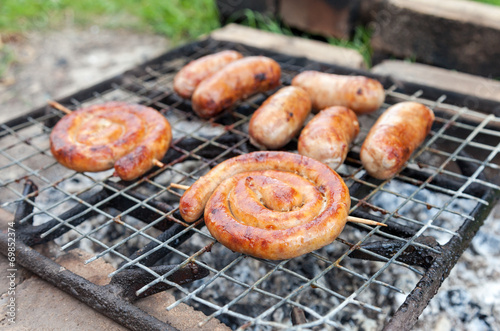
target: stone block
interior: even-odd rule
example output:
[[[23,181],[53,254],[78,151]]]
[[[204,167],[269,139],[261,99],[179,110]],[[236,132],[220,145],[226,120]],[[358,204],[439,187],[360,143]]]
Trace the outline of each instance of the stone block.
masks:
[[[16,324],[11,324],[7,319],[6,300],[8,296],[5,290],[5,286],[0,287],[0,327],[7,327],[11,330],[128,330],[126,328],[89,307],[75,298],[60,290],[36,276],[25,279],[17,279],[15,299],[16,299]],[[197,325],[206,318],[204,314],[185,304],[181,304],[169,312],[164,308],[176,301],[172,293],[165,291],[139,300],[135,303],[138,307],[159,319],[171,324],[175,328],[182,330],[214,330],[221,331],[230,329],[216,319],[211,320],[201,327]],[[75,249],[59,257],[56,261],[63,267],[87,279],[95,284],[103,286],[109,283],[110,279],[107,275],[115,270],[111,265],[100,259],[86,265],[83,262],[94,256],[81,250]],[[4,271],[7,270],[7,259],[0,254],[0,276],[6,276]],[[27,273],[26,269],[18,266],[18,273]]]
[[[500,11],[500,7],[462,0],[388,0],[379,2],[371,25],[373,29],[372,47],[378,58],[391,56],[406,58],[441,67],[493,78],[500,77]]]
[[[392,77],[394,81],[404,81],[412,83],[420,84],[436,88],[464,94],[470,97],[468,106],[474,108],[474,97],[484,99],[495,101],[500,103],[500,82],[498,81],[478,76],[416,63],[411,63],[398,60],[386,60],[372,68],[371,71],[378,74]]]
[[[213,31],[210,36],[215,39],[236,42],[251,46],[287,54],[291,56],[304,57],[316,61],[344,66],[354,68],[365,68],[365,64],[363,58],[357,51],[350,49],[331,45],[320,41],[295,37],[291,37],[246,27],[241,25],[234,24],[230,24],[221,29]]]

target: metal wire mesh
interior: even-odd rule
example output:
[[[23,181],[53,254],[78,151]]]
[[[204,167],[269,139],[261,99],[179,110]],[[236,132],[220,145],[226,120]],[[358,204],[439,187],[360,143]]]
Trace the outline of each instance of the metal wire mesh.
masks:
[[[34,206],[33,213],[23,218],[20,224],[49,225],[39,237],[54,240],[64,249],[79,247],[96,254],[88,263],[103,257],[117,268],[110,277],[132,266],[141,268],[154,276],[154,280],[137,291],[138,296],[159,282],[172,285],[177,300],[165,309],[172,309],[180,303],[187,303],[207,314],[205,323],[215,317],[234,329],[248,327],[257,329],[292,328],[291,312],[297,308],[305,313],[306,321],[297,328],[353,328],[372,320],[377,326],[386,322],[425,273],[433,257],[442,253],[443,248],[465,222],[473,219],[476,206],[491,204],[481,193],[488,189],[499,190],[500,119],[468,108],[448,104],[445,95],[433,100],[427,99],[421,90],[411,94],[403,93],[394,85],[386,86],[386,103],[374,114],[360,116],[361,130],[345,164],[337,170],[351,190],[353,212],[404,228],[406,232],[388,231],[366,225],[348,226],[335,242],[315,252],[290,260],[276,262],[252,258],[229,250],[214,240],[201,221],[185,224],[176,211],[182,191],[171,187],[171,183],[189,185],[215,165],[228,158],[257,150],[249,142],[248,123],[252,113],[274,91],[256,95],[211,120],[200,120],[191,110],[190,103],[176,96],[172,88],[173,76],[189,60],[229,47],[223,43],[212,41],[186,53],[174,54],[141,70],[125,73],[123,78],[82,98],[74,98],[64,105],[72,109],[111,100],[135,102],[158,109],[170,122],[173,130],[173,145],[163,161],[166,167],[153,169],[144,177],[132,183],[121,182],[109,171],[98,173],[77,173],[58,164],[51,155],[48,137],[52,127],[64,114],[48,107],[46,113],[28,116],[12,125],[2,124],[0,134],[0,206],[14,214],[17,202],[24,201]],[[390,105],[407,100],[414,100],[429,106],[436,114],[436,120],[426,141],[412,157],[405,169],[393,179],[380,181],[367,176],[358,158],[361,144],[374,120]],[[287,85],[300,70],[336,72],[335,68],[305,60],[272,53],[283,69],[283,84]],[[167,279],[174,271],[193,263],[208,269],[209,277],[181,286]],[[170,264],[178,266],[164,274],[157,273],[144,261],[160,252],[163,258],[156,264]],[[27,178],[38,186],[38,192],[23,197],[23,184]],[[255,55],[257,50],[233,43],[234,48],[246,55]],[[171,224],[182,225],[171,237],[161,237]],[[426,252],[415,261],[405,258],[410,251]],[[118,199],[125,201],[121,208],[109,208],[108,203]],[[91,203],[88,198],[105,190],[107,195]],[[147,245],[153,247],[142,255],[133,253]],[[295,139],[282,149],[296,151]],[[61,216],[76,206],[80,209],[68,217]],[[373,249],[383,244],[386,250]]]

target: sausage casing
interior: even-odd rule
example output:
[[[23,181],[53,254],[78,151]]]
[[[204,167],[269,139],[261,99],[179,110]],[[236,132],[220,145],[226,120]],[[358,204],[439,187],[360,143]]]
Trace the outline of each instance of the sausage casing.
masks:
[[[301,133],[298,140],[298,152],[303,155],[313,158],[326,164],[330,167],[335,170],[344,162],[351,144],[359,132],[359,124],[356,114],[351,110],[345,107],[336,106],[327,108],[318,113],[304,128]]]
[[[341,177],[327,166],[313,159],[292,153],[271,151],[250,153],[226,160],[215,167],[207,174],[199,178],[181,197],[179,208],[182,217],[189,222],[195,221],[204,213],[205,224],[212,235],[220,242],[232,250],[261,258],[276,260],[292,258],[309,252],[329,244],[340,234],[345,225],[351,202],[348,189]]]
[[[203,80],[215,73],[228,64],[243,57],[241,53],[231,50],[225,50],[220,52],[204,56],[190,62],[179,71],[174,78],[173,87],[177,94],[186,99],[190,99],[195,89],[199,84]]]
[[[302,87],[309,95],[311,99],[313,108],[317,111],[332,106],[343,106],[351,109],[358,114],[370,113],[378,109],[382,104],[385,98],[384,88],[377,80],[362,76],[351,76],[331,74],[315,71],[304,71],[293,78],[292,85]]]
[[[404,165],[418,146],[423,142],[430,131],[434,118],[434,114],[431,109],[419,103],[413,102],[402,102],[388,108],[379,118],[370,130],[361,148],[360,157],[363,165],[368,173],[372,176],[378,179],[387,179],[395,175]]]
[[[229,64],[216,73],[201,82],[195,90],[192,97],[192,106],[194,111],[202,118],[209,118],[218,114],[238,101],[258,92],[263,92],[277,87],[280,83],[281,73],[281,69],[278,63],[270,58],[262,56],[252,56],[240,59]]]
[[[51,152],[58,162],[71,169],[81,172],[94,172],[106,170],[114,167],[118,176],[124,180],[131,180],[136,178],[153,167],[155,159],[160,160],[169,148],[172,136],[170,124],[164,116],[154,109],[136,104],[129,104],[121,102],[109,102],[104,104],[96,105],[77,110],[63,117],[53,129],[50,136]]]
[[[297,135],[311,110],[311,102],[306,92],[301,88],[292,86],[288,86],[281,89],[266,100],[253,114],[249,124],[249,133],[251,143],[258,147],[265,149],[275,149],[280,148],[287,144],[291,139]]]

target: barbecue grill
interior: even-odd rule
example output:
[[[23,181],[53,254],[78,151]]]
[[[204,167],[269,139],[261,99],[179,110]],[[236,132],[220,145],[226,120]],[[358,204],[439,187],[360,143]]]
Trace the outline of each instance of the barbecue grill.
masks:
[[[171,122],[174,142],[163,160],[164,168],[156,167],[135,182],[123,182],[110,171],[98,173],[77,173],[58,164],[50,153],[49,136],[52,128],[64,114],[57,109],[47,106],[0,125],[0,206],[15,215],[17,263],[130,329],[174,329],[170,326],[136,307],[133,301],[168,289],[175,295],[175,302],[164,307],[168,311],[183,302],[204,313],[206,318],[201,325],[216,317],[232,329],[332,329],[361,328],[362,322],[371,321],[381,329],[408,329],[413,325],[470,242],[500,196],[500,105],[490,101],[399,81],[387,77],[209,38],[179,48],[136,68],[58,101],[71,109],[112,100],[139,103],[156,109]],[[288,85],[297,73],[306,69],[341,74],[361,74],[379,79],[386,89],[386,100],[382,108],[374,114],[360,116],[361,131],[345,163],[338,171],[349,187],[352,200],[351,215],[386,223],[384,227],[348,223],[342,234],[331,245],[292,260],[268,261],[234,253],[215,241],[204,227],[201,219],[192,224],[184,223],[176,208],[183,192],[170,184],[189,185],[215,165],[229,158],[256,150],[249,142],[247,126],[251,115],[273,91],[253,96],[213,119],[201,121],[191,110],[190,102],[179,98],[172,90],[173,77],[180,68],[192,60],[225,49],[234,49],[246,55],[266,55],[281,64],[283,85]],[[434,110],[437,118],[427,139],[397,176],[387,181],[376,180],[366,174],[359,160],[360,146],[370,127],[383,110],[396,103],[409,100],[420,102]],[[64,250],[80,247],[94,254],[87,264],[101,258],[115,266],[109,285],[99,286],[68,271],[60,272],[60,265],[30,247],[54,242]],[[2,232],[0,239],[2,253],[7,254],[8,236]],[[296,151],[295,139],[282,150]]]

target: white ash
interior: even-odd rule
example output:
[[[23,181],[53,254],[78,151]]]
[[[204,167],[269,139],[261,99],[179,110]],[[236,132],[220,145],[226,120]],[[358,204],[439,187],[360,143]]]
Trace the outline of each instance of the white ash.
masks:
[[[489,220],[478,234],[435,298],[424,312],[417,325],[417,329],[452,326],[459,330],[495,330],[500,314],[499,302],[500,288],[495,281],[500,275],[500,264],[496,262],[500,257],[500,223]],[[391,315],[395,312],[418,282],[420,276],[404,267],[393,264],[376,279],[403,290],[404,295],[384,286],[373,284],[359,294],[355,299],[381,308],[383,314],[350,304],[331,318],[344,328],[356,330],[379,330]],[[334,268],[316,280],[314,286],[310,286],[291,299],[321,314],[326,314],[343,301],[321,289],[321,287],[348,297],[366,281],[338,268]],[[441,206],[451,197],[427,190],[422,190],[414,197],[424,203],[411,203],[397,211],[402,215],[423,222],[433,218],[439,210],[435,208],[428,208],[425,203]],[[245,257],[224,273],[230,277],[251,286],[267,274],[276,264]],[[220,276],[202,291],[199,296],[222,307],[248,288]],[[305,281],[289,272],[277,270],[256,287],[262,290],[283,297],[303,285]],[[279,300],[253,290],[229,309],[256,317]],[[199,168],[202,161],[186,161],[172,167],[153,180],[166,188],[172,182],[190,185],[195,179],[183,177]],[[329,265],[310,254],[288,261],[283,267],[308,279],[320,274]],[[111,174],[113,170],[100,173],[76,174],[58,184],[62,191],[75,194],[92,187],[94,180],[102,180]],[[232,252],[220,244],[215,244],[211,251],[201,255],[198,260],[218,270],[224,268],[240,255]],[[90,236],[109,246],[134,233],[122,225],[113,222]],[[67,196],[52,187],[43,191],[37,198],[36,203],[42,208],[50,208],[51,213],[59,215],[77,202],[64,203],[54,208],[50,207]],[[383,266],[382,262],[363,261],[346,257],[340,265],[365,277],[370,277]],[[212,243],[210,236],[204,227],[205,236],[196,235],[178,248],[188,256]],[[379,192],[370,202],[391,212],[396,210],[403,200],[390,193]],[[455,229],[462,223],[460,216],[444,211],[432,224],[448,229]],[[337,260],[348,247],[337,241],[316,252],[332,261]],[[291,326],[290,314],[292,305],[286,304],[269,314],[264,320],[271,320]],[[117,249],[121,254],[128,255],[147,244],[149,240],[140,235],[127,241]],[[77,227],[84,235],[111,220],[101,215],[89,219]],[[407,197],[415,187],[392,179],[384,188],[389,192],[397,192]],[[339,237],[351,243],[356,243],[365,236],[366,232],[348,226]],[[458,199],[447,208],[460,213],[469,214],[474,205],[464,199]],[[104,248],[85,238],[74,245],[96,254]],[[222,313],[218,318],[232,327],[241,326],[245,321]],[[60,246],[82,236],[74,231],[70,231],[56,240]],[[130,216],[120,220],[137,229],[143,227],[144,223]],[[174,253],[161,262],[171,264],[183,262],[185,258]],[[191,299],[189,304],[209,314],[214,310]],[[123,260],[112,254],[107,254],[103,257],[116,267]],[[446,242],[448,234],[434,229],[432,233],[441,243]],[[178,201],[178,195],[166,193],[160,197],[170,203]],[[42,212],[35,217],[35,224],[40,224],[51,218]],[[184,287],[192,292],[207,280],[203,279]],[[141,187],[141,193],[149,194],[158,190],[149,184]],[[160,232],[152,229],[149,234],[154,237]],[[208,169],[194,175],[201,177]],[[55,181],[56,172],[52,172],[51,180]],[[332,326],[321,326],[325,329],[336,329]],[[273,329],[266,327],[258,328],[262,330]],[[310,321],[315,319],[306,314]],[[180,299],[182,294],[176,293]]]
[[[484,325],[489,326],[497,324],[494,313],[500,313],[498,302],[499,286],[494,283],[500,274],[500,269],[494,261],[500,257],[500,224],[492,231],[481,231],[476,237],[471,246],[422,316],[417,327],[423,329],[430,325],[462,325],[463,329],[496,330],[492,328],[477,328]],[[381,285],[371,285],[355,299],[379,307],[384,313],[379,313],[350,304],[332,317],[335,322],[348,329],[378,330],[405,300],[406,296],[415,286],[420,276],[404,267],[392,265],[376,279],[403,290],[402,294]],[[365,280],[338,269],[334,268],[291,300],[324,315],[343,301],[320,288],[325,288],[347,297],[363,284]],[[245,257],[229,269],[225,274],[245,284],[252,285],[266,275],[277,262],[267,262]],[[231,280],[220,277],[202,291],[199,296],[222,307],[247,289]],[[257,286],[261,290],[283,297],[304,284],[304,280],[288,272],[277,270]],[[274,298],[253,290],[229,309],[239,313],[257,316],[279,301]],[[329,265],[311,255],[306,255],[287,262],[283,267],[309,279],[319,274]],[[186,173],[190,173],[200,166],[200,161],[187,161],[172,167],[153,180],[166,187],[171,182],[181,182],[189,186],[194,179],[183,180]],[[222,269],[239,256],[220,244],[215,244],[211,251],[200,255],[199,260],[218,270]],[[74,176],[58,184],[65,192],[77,193],[91,186],[94,179],[102,179],[110,173],[97,173]],[[93,234],[92,237],[110,246],[133,233],[121,225],[113,223]],[[366,277],[370,277],[383,266],[382,262],[363,261],[347,257],[341,262],[342,266]],[[405,207],[397,212],[423,222],[430,219],[439,211],[435,208],[428,209],[425,204],[413,203],[411,207]],[[196,235],[178,248],[188,256],[213,242],[204,227],[205,236]],[[371,203],[390,211],[396,210],[402,200],[391,194],[381,192],[372,199]],[[291,305],[285,304],[265,318],[291,326]],[[448,196],[422,189],[415,198],[424,202],[431,201],[433,205],[440,206],[448,200]],[[316,252],[334,262],[347,247],[337,241]],[[43,191],[36,201],[42,207],[49,207],[65,195],[54,189]],[[118,249],[127,256],[150,241],[140,235],[129,240]],[[82,223],[78,228],[84,235],[110,220],[103,216],[96,216]],[[365,236],[366,232],[347,226],[340,238],[355,244]],[[398,192],[406,196],[413,191],[412,186],[393,180],[384,187],[387,191]],[[435,222],[446,228],[460,225],[459,216],[444,212]],[[97,254],[104,249],[85,238],[75,246]],[[232,327],[241,326],[245,321],[222,313],[218,318]],[[448,208],[466,214],[474,207],[464,201],[458,201]],[[80,236],[72,230],[55,241],[62,246]],[[145,224],[132,217],[124,217],[121,221],[139,229]],[[172,254],[161,263],[172,264],[183,262],[185,257]],[[208,314],[214,310],[191,299],[190,304]],[[110,253],[103,257],[116,267],[122,260]],[[184,287],[193,291],[207,280],[201,280]],[[169,202],[178,200],[178,195],[161,196]],[[50,217],[40,215],[35,218],[38,225]],[[62,206],[50,210],[57,215],[64,211]],[[477,282],[478,274],[484,274],[487,281]],[[140,191],[146,194],[151,187],[147,185]],[[325,329],[336,329],[329,326],[321,326]],[[273,329],[266,326],[258,330]],[[306,314],[310,321],[315,319]],[[180,299],[182,294],[176,293]]]
[[[169,169],[163,172],[156,177],[155,177],[154,181],[166,187],[167,187],[172,183],[177,183],[189,186],[195,182],[195,178],[200,177],[204,175],[210,170],[209,167],[205,167],[203,170],[199,170],[203,166],[203,162],[199,161],[193,161],[189,160],[174,165]],[[194,178],[185,176],[188,174],[194,174],[196,177]]]
[[[424,311],[416,325],[416,330],[427,330],[436,326],[435,330],[490,330],[494,331],[500,329],[500,286],[498,282],[500,278],[500,205],[497,205],[473,239],[470,246],[461,257],[449,276],[443,283],[436,296]]]
[[[167,118],[172,127],[173,139],[184,137],[192,134],[199,137],[213,137],[218,136],[224,133],[224,129],[220,126],[207,124],[207,122],[196,117],[192,118],[189,120],[186,119],[186,114],[182,112],[176,111],[171,111],[166,114]]]
[[[413,199],[418,201],[411,201],[405,202],[406,198],[413,194],[415,190],[415,186],[393,179],[383,186],[384,192],[378,192],[370,201],[375,205],[383,208],[389,212],[394,212],[425,224],[427,221],[432,220],[433,228],[426,230],[425,235],[432,235],[440,244],[444,244],[451,239],[451,235],[448,231],[456,232],[465,219],[463,215],[469,215],[475,206],[476,202],[466,199],[457,198],[453,199],[448,195],[426,189],[422,189],[416,193]],[[452,201],[441,213],[440,209],[452,199]],[[404,197],[398,197],[393,193],[399,193]],[[400,207],[404,201],[405,205]]]

